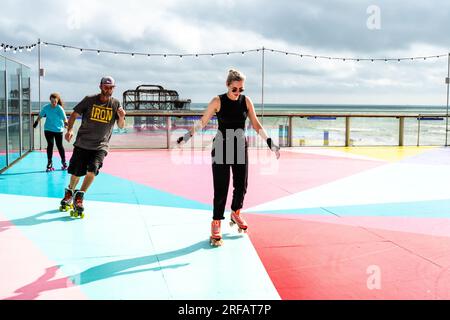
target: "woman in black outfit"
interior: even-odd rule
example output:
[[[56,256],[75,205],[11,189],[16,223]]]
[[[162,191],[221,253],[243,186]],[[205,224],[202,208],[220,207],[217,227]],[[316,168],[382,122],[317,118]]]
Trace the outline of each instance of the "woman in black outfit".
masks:
[[[188,133],[178,139],[176,143],[187,142],[195,132],[204,128],[212,117],[216,114],[218,121],[218,131],[213,141],[212,160],[212,167],[214,187],[214,208],[210,239],[212,245],[220,246],[223,242],[221,232],[221,220],[223,220],[230,179],[230,168],[233,174],[233,198],[231,208],[231,225],[237,224],[240,232],[247,231],[248,225],[240,213],[243,203],[247,188],[248,170],[248,145],[245,133],[245,123],[248,116],[254,129],[267,143],[270,149],[275,152],[277,159],[280,155],[279,148],[268,136],[257,117],[254,106],[250,98],[243,95],[245,78],[241,72],[231,69],[228,74],[226,85],[228,89],[227,93],[214,97],[209,104],[202,117]]]

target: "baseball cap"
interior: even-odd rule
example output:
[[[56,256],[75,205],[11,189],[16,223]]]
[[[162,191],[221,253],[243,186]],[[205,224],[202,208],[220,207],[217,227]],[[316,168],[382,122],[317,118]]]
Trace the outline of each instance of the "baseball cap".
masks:
[[[106,76],[101,79],[100,85],[107,85],[114,86],[115,84],[115,80],[110,76]]]

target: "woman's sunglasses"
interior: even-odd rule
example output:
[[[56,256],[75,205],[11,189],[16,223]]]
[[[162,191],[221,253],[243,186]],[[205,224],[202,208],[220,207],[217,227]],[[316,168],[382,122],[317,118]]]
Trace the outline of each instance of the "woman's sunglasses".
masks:
[[[230,90],[234,93],[238,92],[236,91],[242,92],[246,89],[242,88],[238,88],[234,87]]]

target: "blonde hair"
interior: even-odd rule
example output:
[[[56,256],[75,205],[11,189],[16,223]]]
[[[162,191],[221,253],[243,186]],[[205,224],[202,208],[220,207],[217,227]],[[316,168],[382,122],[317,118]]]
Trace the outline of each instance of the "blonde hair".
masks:
[[[230,69],[228,72],[228,74],[226,84],[229,85],[234,81],[241,81],[245,80],[246,77],[245,76],[242,72],[239,71],[234,69]]]

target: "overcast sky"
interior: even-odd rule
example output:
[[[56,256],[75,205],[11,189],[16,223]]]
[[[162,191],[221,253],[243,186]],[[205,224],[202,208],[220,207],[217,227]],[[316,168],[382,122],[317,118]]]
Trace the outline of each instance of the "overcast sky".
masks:
[[[285,51],[337,57],[389,58],[444,54],[450,52],[450,2],[443,0],[422,1],[418,3],[407,1],[338,1],[240,0],[199,1],[181,0],[143,1],[133,0],[71,0],[61,1],[1,0],[0,42],[17,46],[35,43],[39,37],[44,41],[82,47],[116,51],[155,53],[208,53],[246,50],[264,47]],[[394,62],[356,62],[303,58],[265,51],[265,103],[405,104],[444,105],[446,101],[447,58]],[[261,100],[261,52],[225,56],[203,57],[149,57],[91,53],[49,46],[42,46],[42,65],[46,71],[41,90],[43,100],[47,99],[50,92],[57,91],[68,101],[78,101],[86,95],[98,92],[98,83],[102,75],[111,75],[116,79],[117,87],[114,95],[121,100],[123,91],[144,84],[159,84],[169,89],[177,90],[182,98],[190,98],[194,102],[207,102],[215,95],[225,92],[225,80],[228,68],[236,68],[247,74],[246,93],[258,104]],[[37,50],[19,53],[5,52],[0,53],[32,67],[32,99],[38,99],[37,72]]]

